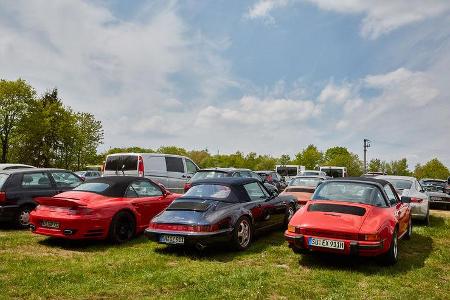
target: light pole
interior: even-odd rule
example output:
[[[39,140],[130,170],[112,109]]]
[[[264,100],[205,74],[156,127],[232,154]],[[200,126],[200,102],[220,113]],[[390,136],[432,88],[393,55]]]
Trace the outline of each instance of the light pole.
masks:
[[[364,150],[364,174],[367,173],[367,157],[366,152],[367,154],[367,147],[368,149],[371,145],[370,144],[370,140],[366,139],[364,139],[364,148],[363,146]]]

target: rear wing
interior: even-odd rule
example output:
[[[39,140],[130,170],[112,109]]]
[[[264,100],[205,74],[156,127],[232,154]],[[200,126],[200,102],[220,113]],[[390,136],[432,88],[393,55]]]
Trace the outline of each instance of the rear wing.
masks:
[[[77,207],[86,206],[86,204],[82,202],[81,202],[77,199],[64,198],[60,197],[37,197],[33,199],[39,204],[42,205],[60,207]]]

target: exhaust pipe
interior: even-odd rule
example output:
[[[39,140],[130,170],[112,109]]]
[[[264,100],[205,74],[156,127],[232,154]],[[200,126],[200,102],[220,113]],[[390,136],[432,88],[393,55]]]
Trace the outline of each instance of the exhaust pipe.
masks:
[[[70,229],[66,229],[63,231],[64,235],[71,235],[75,232],[74,231]]]
[[[36,228],[35,227],[34,225],[30,224],[29,227],[32,232],[34,232]]]
[[[197,243],[195,246],[197,250],[202,251],[207,247],[205,245],[201,243]]]

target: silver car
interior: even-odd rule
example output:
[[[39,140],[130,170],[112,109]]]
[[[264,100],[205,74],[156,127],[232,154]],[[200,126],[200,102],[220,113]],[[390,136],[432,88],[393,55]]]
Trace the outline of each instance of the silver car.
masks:
[[[427,226],[429,223],[429,196],[425,192],[424,188],[420,184],[416,178],[407,176],[402,176],[384,175],[382,176],[378,176],[375,178],[383,179],[389,181],[395,188],[399,196],[406,196],[411,198],[411,209],[413,219],[418,219],[424,221]]]

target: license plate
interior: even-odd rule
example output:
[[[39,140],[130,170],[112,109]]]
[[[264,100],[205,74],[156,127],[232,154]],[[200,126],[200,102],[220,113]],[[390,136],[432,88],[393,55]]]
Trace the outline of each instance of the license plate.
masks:
[[[441,201],[444,200],[440,197],[430,197],[430,200],[433,201]]]
[[[161,243],[172,244],[184,244],[184,238],[183,236],[165,235],[161,235],[160,237],[160,241]]]
[[[43,227],[56,229],[59,228],[59,222],[56,222],[43,220],[41,223],[42,228]]]
[[[343,241],[339,241],[333,240],[324,239],[312,238],[313,237],[309,238],[309,243],[308,243],[310,246],[328,248],[333,249],[344,250],[344,248],[345,246]]]

